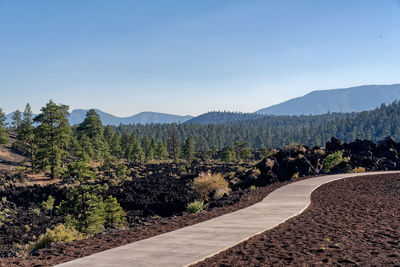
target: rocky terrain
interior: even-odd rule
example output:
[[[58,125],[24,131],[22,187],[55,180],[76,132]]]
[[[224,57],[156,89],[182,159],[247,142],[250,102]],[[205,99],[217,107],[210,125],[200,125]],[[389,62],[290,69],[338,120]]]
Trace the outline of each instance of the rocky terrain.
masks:
[[[212,199],[207,203],[204,218],[221,215],[222,211],[216,211],[222,208],[226,212],[233,211],[229,207],[234,207],[248,198],[256,187],[265,188],[264,195],[258,194],[259,201],[268,192],[271,184],[279,186],[301,178],[330,173],[356,172],[399,169],[400,159],[399,160],[400,144],[388,138],[376,144],[368,140],[359,140],[349,143],[344,143],[333,137],[324,147],[310,147],[294,144],[278,150],[271,151],[270,155],[256,164],[244,163],[225,163],[211,162],[130,164],[126,166],[131,171],[130,179],[115,181],[104,172],[95,182],[104,188],[102,194],[104,198],[111,195],[115,197],[127,214],[127,226],[129,230],[142,225],[172,225],[163,227],[161,232],[155,228],[144,230],[154,235],[197,222],[199,218],[187,220],[186,205],[198,197],[192,187],[193,179],[203,172],[221,173],[228,182],[232,191],[217,199]],[[69,187],[68,180],[47,186],[38,185],[28,186],[23,184],[27,178],[24,173],[16,172],[11,173],[6,171],[0,175],[1,180],[0,195],[1,200],[0,253],[1,257],[22,256],[20,247],[34,240],[47,229],[64,220],[54,211],[49,212],[41,209],[41,203],[51,196],[55,198],[55,207],[65,198]],[[92,238],[84,241],[76,241],[80,249],[86,251],[83,244],[90,244]],[[46,258],[47,252],[34,251],[30,256],[39,255]],[[118,241],[119,232],[112,229],[112,238]],[[110,245],[99,245],[95,251],[108,248]],[[125,242],[137,240],[128,238]],[[327,169],[328,164],[332,167]],[[55,261],[61,259],[56,257]]]

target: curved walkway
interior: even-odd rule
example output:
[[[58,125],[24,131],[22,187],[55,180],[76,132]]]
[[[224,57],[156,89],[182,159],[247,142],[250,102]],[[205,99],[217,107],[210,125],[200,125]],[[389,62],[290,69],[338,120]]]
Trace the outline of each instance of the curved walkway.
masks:
[[[398,170],[393,172],[376,172],[352,174],[343,174],[324,176],[307,179],[284,186],[272,192],[262,201],[249,207],[203,222],[167,233],[108,250],[58,265],[63,267],[74,266],[187,266],[203,260],[248,239],[253,236],[270,229],[303,212],[309,205],[312,191],[324,184],[336,180],[360,176],[391,173],[400,173]]]

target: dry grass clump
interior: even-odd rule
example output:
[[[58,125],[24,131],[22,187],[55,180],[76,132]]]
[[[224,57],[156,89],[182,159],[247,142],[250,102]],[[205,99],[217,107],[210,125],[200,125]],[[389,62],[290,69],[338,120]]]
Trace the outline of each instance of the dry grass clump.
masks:
[[[362,173],[366,171],[364,167],[357,167],[353,169],[352,172],[355,173]]]
[[[199,176],[194,179],[193,183],[193,187],[195,191],[199,194],[201,198],[208,201],[213,194],[218,195],[222,194],[220,192],[229,193],[229,188],[228,183],[221,174],[217,173],[218,174],[213,174],[209,171],[205,173],[200,173]]]
[[[84,238],[83,234],[79,232],[73,228],[68,228],[63,225],[64,224],[60,224],[56,226],[55,225],[54,229],[47,229],[46,233],[40,236],[38,241],[33,245],[33,249],[38,249],[43,248],[48,246],[52,243],[65,242],[69,242],[75,240],[83,239]]]

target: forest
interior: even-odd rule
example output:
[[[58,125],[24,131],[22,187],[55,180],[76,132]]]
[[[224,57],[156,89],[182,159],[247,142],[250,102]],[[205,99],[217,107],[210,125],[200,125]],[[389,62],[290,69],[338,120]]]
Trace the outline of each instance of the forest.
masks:
[[[104,168],[114,165],[121,159],[133,163],[171,159],[175,161],[181,159],[189,161],[196,159],[206,160],[211,159],[226,161],[234,161],[259,159],[268,154],[270,150],[296,143],[312,146],[322,146],[333,136],[347,142],[357,139],[368,139],[376,142],[390,136],[396,140],[400,140],[400,103],[396,101],[387,106],[383,104],[378,109],[356,113],[329,113],[324,115],[294,116],[277,116],[222,112],[212,112],[199,116],[185,124],[147,124],[121,125],[117,127],[103,125],[98,115],[94,110],[90,110],[81,124],[70,126],[67,119],[69,106],[50,101],[34,119],[29,103],[23,112],[15,111],[11,125],[6,126],[4,113],[0,111],[0,144],[8,143],[8,132],[15,134],[16,141],[12,148],[27,157],[35,170],[43,170],[49,167],[53,177],[58,175],[59,171],[73,158],[77,161],[76,166],[83,166],[82,162],[96,161],[103,162]]]

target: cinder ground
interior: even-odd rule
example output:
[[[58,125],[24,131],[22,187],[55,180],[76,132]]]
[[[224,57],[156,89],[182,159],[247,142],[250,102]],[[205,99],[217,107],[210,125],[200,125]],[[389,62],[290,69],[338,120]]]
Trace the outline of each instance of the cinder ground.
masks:
[[[313,190],[326,183],[336,180],[367,175],[374,175],[382,173],[400,173],[400,172],[375,172],[371,173],[331,175],[304,180],[284,186],[271,193],[261,202],[247,208],[207,221],[171,232],[109,250],[59,265],[57,266],[183,266],[193,264],[246,240],[253,236],[273,228],[305,210],[310,203],[310,196]]]

